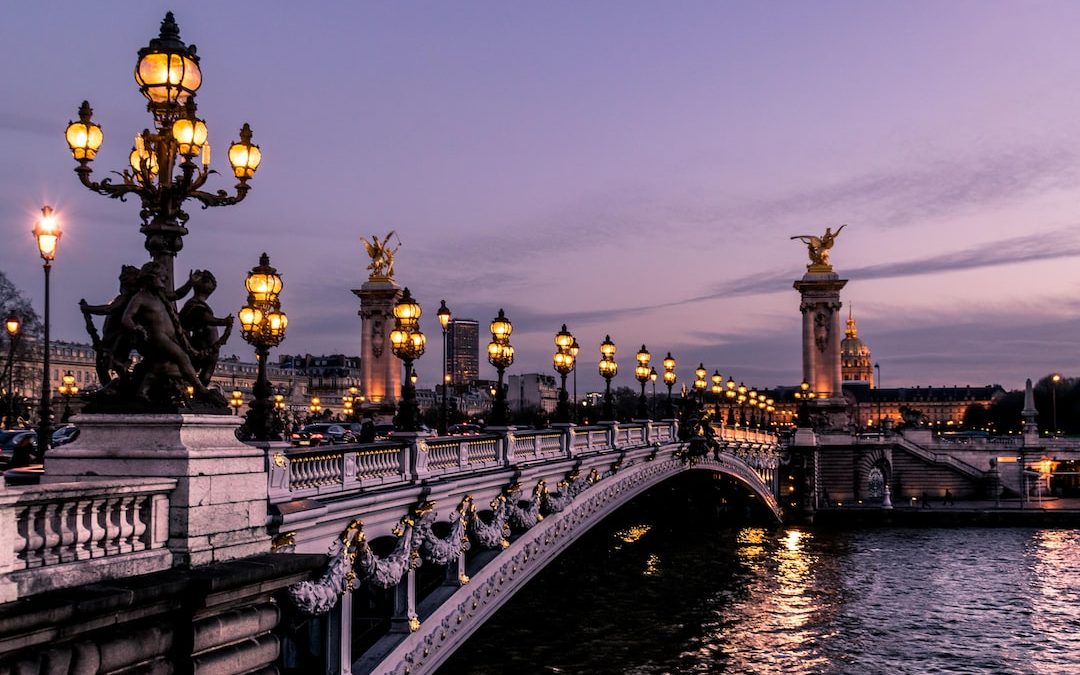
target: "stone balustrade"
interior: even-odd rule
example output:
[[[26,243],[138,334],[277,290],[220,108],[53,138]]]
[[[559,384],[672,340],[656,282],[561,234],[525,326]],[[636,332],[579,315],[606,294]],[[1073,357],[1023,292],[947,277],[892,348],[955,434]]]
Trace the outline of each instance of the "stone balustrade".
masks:
[[[177,485],[174,479],[137,478],[48,484],[7,488],[0,492],[0,573],[7,573],[0,584],[0,602],[40,592],[166,569],[172,564],[172,555],[165,547],[168,536],[169,494]]]
[[[380,486],[405,485],[417,480],[516,465],[524,465],[597,453],[618,451],[647,445],[673,442],[677,436],[677,422],[669,420],[660,422],[620,424],[580,427],[569,425],[555,429],[535,430],[514,430],[473,436],[419,437],[409,442],[382,442],[373,444],[273,450],[270,455],[268,478],[270,503],[280,503],[307,497],[353,492]],[[777,439],[774,434],[755,430],[719,426],[714,429],[717,439],[727,444],[730,451],[742,457],[775,451]]]

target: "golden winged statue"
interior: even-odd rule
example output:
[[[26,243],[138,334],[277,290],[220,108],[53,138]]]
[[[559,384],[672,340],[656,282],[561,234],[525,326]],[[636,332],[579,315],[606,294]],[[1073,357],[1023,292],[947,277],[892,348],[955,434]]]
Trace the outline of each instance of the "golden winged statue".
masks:
[[[790,237],[793,240],[798,239],[807,244],[811,263],[810,267],[814,267],[831,268],[829,261],[829,251],[833,246],[836,238],[847,224],[839,226],[836,232],[831,231],[831,227],[827,227],[825,233],[819,237],[811,235],[799,235]]]
[[[397,246],[389,249],[389,243],[392,237],[397,237],[396,231],[392,230],[381,241],[377,235],[372,235],[371,240],[361,239],[364,244],[367,254],[371,257],[371,262],[366,268],[371,271],[370,278],[389,280],[393,278],[393,259],[395,254],[400,247],[401,243],[399,237]]]

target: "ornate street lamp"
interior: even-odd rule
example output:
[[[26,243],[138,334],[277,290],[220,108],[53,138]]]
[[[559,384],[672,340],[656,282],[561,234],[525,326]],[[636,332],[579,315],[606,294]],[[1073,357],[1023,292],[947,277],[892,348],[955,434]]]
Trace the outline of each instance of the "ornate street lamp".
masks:
[[[656,382],[659,376],[654,366],[650,370],[649,379],[652,384],[652,392],[651,413],[654,418],[656,417]]]
[[[443,374],[441,409],[438,432],[439,435],[446,435],[448,426],[448,388],[452,379],[447,362],[447,340],[448,326],[452,316],[451,312],[446,305],[445,300],[441,300],[437,315],[442,332],[442,352]]]
[[[618,368],[614,358],[616,347],[608,334],[600,346],[601,358],[598,365],[599,374],[604,378],[606,384],[602,412],[604,421],[614,421],[615,415],[610,384],[613,377],[617,374]]]
[[[75,385],[76,380],[75,375],[69,369],[62,377],[61,385],[58,388],[58,393],[64,398],[65,404],[64,412],[61,419],[66,422],[70,416],[70,398],[77,395],[79,391],[79,387]]]
[[[693,384],[693,388],[699,404],[704,404],[704,393],[707,386],[707,382],[705,378],[707,377],[707,370],[704,368],[703,363],[699,363],[698,368],[694,370],[695,378]]]
[[[493,395],[494,399],[492,408],[491,423],[495,426],[504,426],[508,424],[509,418],[509,407],[507,401],[507,392],[504,383],[504,372],[514,361],[514,349],[508,340],[513,328],[510,320],[505,315],[501,307],[497,316],[489,325],[492,339],[488,346],[488,361],[496,368],[498,380]]]
[[[244,403],[243,398],[243,394],[241,390],[237,389],[232,391],[228,403],[230,407],[234,409],[234,416],[239,414],[239,409],[243,407]]]
[[[640,419],[645,419],[649,417],[645,388],[650,376],[650,365],[651,355],[644,344],[636,355],[637,364],[635,368],[635,377],[639,382],[641,386],[640,394],[638,403],[637,416]]]
[[[734,409],[734,405],[737,394],[736,389],[737,384],[730,375],[729,378],[725,384],[725,390],[724,394],[726,399],[728,408],[727,423],[730,426],[735,426]]]
[[[1052,399],[1052,415],[1053,433],[1055,437],[1058,435],[1057,412],[1056,399],[1056,389],[1062,378],[1061,374],[1057,373],[1053,373],[1050,379],[1051,383]]]
[[[746,420],[745,407],[748,397],[747,395],[748,389],[741,381],[736,389],[736,402],[739,408],[739,416],[736,423],[739,426],[746,427]]]
[[[711,380],[712,384],[710,388],[714,405],[713,415],[715,419],[720,419],[720,404],[724,390],[723,379],[718,370],[714,370]]]
[[[798,420],[800,426],[807,424],[809,422],[808,415],[808,402],[815,398],[815,392],[811,391],[809,382],[804,381],[800,383],[799,388],[794,394],[795,399],[800,401],[799,409]]]
[[[393,309],[396,324],[390,335],[393,353],[404,363],[405,375],[401,385],[401,401],[394,421],[396,429],[406,432],[419,432],[419,413],[415,395],[415,383],[412,363],[423,355],[426,343],[426,337],[419,327],[419,319],[422,313],[421,307],[412,297],[407,287]]]
[[[576,361],[575,357],[571,352],[571,348],[575,340],[573,335],[567,330],[567,326],[563,324],[561,329],[555,336],[556,351],[553,356],[553,367],[560,375],[561,381],[555,415],[555,422],[564,424],[570,423],[569,398],[566,386],[567,375],[574,370]]]
[[[109,197],[123,199],[131,193],[139,197],[145,246],[153,258],[167,272],[167,292],[173,292],[173,259],[182,247],[189,215],[182,208],[186,200],[195,199],[205,207],[233,205],[243,200],[250,188],[247,183],[261,162],[260,147],[251,143],[251,129],[245,122],[240,132],[240,140],[232,143],[227,154],[234,175],[238,180],[233,196],[223,190],[205,191],[201,189],[210,174],[210,149],[205,122],[196,116],[195,96],[202,82],[200,61],[193,46],[186,45],[180,38],[173,14],[169,11],[162,22],[159,36],[138,52],[135,78],[141,92],[148,100],[147,108],[153,118],[153,130],[147,129],[136,135],[127,168],[120,172],[121,182],[114,184],[108,179],[92,182],[90,165],[103,141],[101,127],[92,121],[92,110],[87,100],[78,108],[79,121],[68,123],[66,139],[73,156],[79,165],[75,170],[81,182],[90,190]]]
[[[318,396],[312,396],[310,399],[310,403],[308,407],[309,412],[313,417],[317,417],[322,411],[321,401]]]
[[[672,398],[672,390],[677,381],[677,375],[675,371],[676,365],[676,361],[672,356],[670,352],[668,352],[662,363],[664,368],[663,380],[668,390],[668,394],[666,406],[666,414],[669,418],[674,417],[674,406]]]
[[[37,242],[39,253],[43,261],[44,277],[43,347],[43,376],[38,433],[38,451],[39,455],[47,450],[51,441],[51,423],[50,360],[50,278],[51,266],[56,254],[59,240],[62,234],[59,222],[50,206],[43,206],[42,217],[36,222],[32,232]]]
[[[576,424],[578,420],[579,411],[578,408],[577,385],[577,373],[576,368],[577,358],[580,351],[580,347],[575,337],[569,349],[570,353],[574,358],[573,379],[573,407],[574,411],[573,416],[573,420]]]
[[[13,428],[17,417],[14,412],[15,398],[13,387],[14,354],[21,332],[21,319],[13,309],[8,315],[5,321],[5,329],[8,333],[9,343],[9,350],[7,366],[7,391],[8,395],[7,418],[4,428],[8,429]]]
[[[284,339],[288,321],[286,314],[280,310],[279,295],[283,287],[282,279],[271,264],[265,251],[260,257],[259,264],[249,272],[245,284],[248,293],[247,302],[239,313],[243,339],[255,348],[258,367],[256,381],[252,390],[253,397],[244,424],[245,430],[252,440],[261,441],[282,440],[282,429],[276,425],[271,398],[273,390],[267,376],[267,362],[270,348],[275,347]]]

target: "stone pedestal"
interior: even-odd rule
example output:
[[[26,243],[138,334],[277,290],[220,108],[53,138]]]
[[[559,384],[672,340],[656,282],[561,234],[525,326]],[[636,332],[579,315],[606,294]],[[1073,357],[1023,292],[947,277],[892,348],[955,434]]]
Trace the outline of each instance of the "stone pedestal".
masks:
[[[372,277],[359,288],[352,291],[361,300],[361,307],[358,313],[362,320],[361,333],[361,372],[362,392],[367,399],[360,408],[362,412],[383,413],[387,410],[392,410],[399,398],[401,386],[401,364],[393,354],[389,336],[395,325],[393,308],[401,293],[401,287],[388,278]]]
[[[842,400],[841,342],[843,335],[840,326],[840,310],[842,306],[839,293],[848,281],[839,278],[829,266],[811,265],[802,279],[793,283],[801,295],[800,310],[803,315],[803,380],[809,383],[820,404],[825,400]]]
[[[156,477],[177,479],[177,486],[169,497],[169,530],[167,543],[177,565],[196,566],[254,555],[270,551],[270,538],[266,532],[268,484],[265,451],[243,444],[234,435],[242,419],[223,415],[100,415],[80,415],[73,420],[82,429],[78,441],[46,452],[43,483],[98,480],[114,477]]]

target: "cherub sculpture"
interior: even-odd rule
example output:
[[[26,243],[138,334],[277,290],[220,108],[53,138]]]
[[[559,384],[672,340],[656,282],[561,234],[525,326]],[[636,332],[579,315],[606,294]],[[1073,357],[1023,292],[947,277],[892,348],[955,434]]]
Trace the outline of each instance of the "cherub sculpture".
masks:
[[[829,267],[829,251],[833,246],[836,238],[846,225],[840,226],[836,232],[832,232],[830,227],[827,227],[825,233],[820,237],[809,235],[799,235],[790,237],[793,240],[798,239],[807,244],[811,265]]]
[[[371,277],[393,279],[393,259],[395,254],[400,247],[400,237],[397,245],[392,249],[388,248],[390,238],[396,236],[396,232],[392,230],[380,241],[378,235],[373,235],[370,241],[362,238],[367,254],[371,257],[371,262],[366,268],[371,271]]]
[[[213,293],[217,286],[216,278],[211,272],[204,270],[196,270],[191,277],[193,296],[184,304],[179,313],[179,320],[193,351],[191,359],[193,365],[198,371],[200,381],[205,385],[209,385],[217,364],[221,346],[227,341],[233,327],[234,317],[230,315],[223,317],[216,317],[207,302],[209,295]],[[225,327],[225,333],[219,338],[217,327]]]

